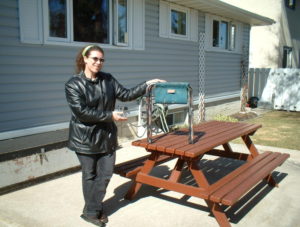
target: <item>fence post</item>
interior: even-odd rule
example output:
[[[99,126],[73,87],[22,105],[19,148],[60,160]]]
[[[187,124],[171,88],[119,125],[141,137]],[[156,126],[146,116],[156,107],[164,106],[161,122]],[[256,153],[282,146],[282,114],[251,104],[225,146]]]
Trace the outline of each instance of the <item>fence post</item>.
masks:
[[[254,82],[254,89],[253,96],[258,97],[259,89],[259,78],[261,70],[258,68],[255,69]]]
[[[250,68],[248,76],[248,101],[253,95],[253,88],[254,86],[253,87],[254,82],[253,84],[254,76],[254,68]]]

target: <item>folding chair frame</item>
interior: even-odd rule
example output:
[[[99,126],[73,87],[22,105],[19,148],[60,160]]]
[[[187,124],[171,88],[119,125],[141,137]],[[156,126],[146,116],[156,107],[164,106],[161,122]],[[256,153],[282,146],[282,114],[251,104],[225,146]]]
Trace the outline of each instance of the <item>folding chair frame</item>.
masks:
[[[152,118],[152,89],[155,85],[154,83],[147,86],[146,98],[147,118],[147,139],[150,144],[152,143],[152,132],[151,128]],[[189,143],[192,144],[193,144],[193,138],[194,134],[193,125],[193,114],[192,109],[193,111],[192,104],[192,89],[190,85],[188,85],[188,102],[189,110],[188,115],[189,135]]]

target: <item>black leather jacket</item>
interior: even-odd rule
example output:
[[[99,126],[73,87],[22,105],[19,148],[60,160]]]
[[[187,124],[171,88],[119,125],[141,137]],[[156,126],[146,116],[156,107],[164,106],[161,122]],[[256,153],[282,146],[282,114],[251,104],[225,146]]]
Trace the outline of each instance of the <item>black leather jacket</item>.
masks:
[[[65,89],[67,101],[71,109],[72,116],[69,128],[69,133],[68,148],[73,151],[81,153],[91,154],[100,153],[108,153],[117,148],[117,128],[112,119],[112,112],[115,108],[116,99],[124,102],[133,100],[141,96],[145,93],[147,85],[145,81],[137,86],[130,89],[123,88],[111,74],[100,72],[97,73],[97,78],[93,80],[86,78],[83,71],[72,77],[65,85]]]

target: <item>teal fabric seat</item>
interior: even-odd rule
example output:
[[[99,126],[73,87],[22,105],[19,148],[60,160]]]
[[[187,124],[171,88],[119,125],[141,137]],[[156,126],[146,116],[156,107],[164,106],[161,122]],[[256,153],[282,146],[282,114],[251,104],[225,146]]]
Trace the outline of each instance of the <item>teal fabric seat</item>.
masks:
[[[169,104],[187,104],[188,102],[188,85],[190,84],[183,82],[175,82],[173,83],[157,83],[155,87],[155,99],[156,103]]]

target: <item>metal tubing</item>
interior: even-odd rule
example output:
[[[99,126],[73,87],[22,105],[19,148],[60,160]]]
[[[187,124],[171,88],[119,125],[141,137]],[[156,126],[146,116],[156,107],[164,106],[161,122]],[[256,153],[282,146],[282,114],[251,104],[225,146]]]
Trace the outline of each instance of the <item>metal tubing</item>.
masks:
[[[152,89],[155,85],[156,84],[151,84],[149,85],[148,85],[146,93],[146,98],[147,118],[147,139],[149,144],[153,143],[152,142],[152,132],[151,128],[152,118]],[[192,89],[190,85],[188,85],[188,91],[189,89],[188,95],[188,99],[189,111],[188,115],[189,133],[189,143],[192,144],[194,143],[193,139],[194,135],[193,123],[193,119],[192,96]]]
[[[152,142],[152,131],[151,127],[152,119],[152,89],[155,84],[151,84],[147,86],[146,97],[147,119],[147,139],[150,145]]]
[[[192,104],[192,97],[193,97],[192,93],[192,89],[190,85],[188,85],[189,92],[188,95],[189,111],[189,115],[188,113],[189,117],[188,121],[189,127],[189,143],[192,144],[194,143],[193,139],[194,135],[193,122],[193,114],[192,109],[193,111]]]

